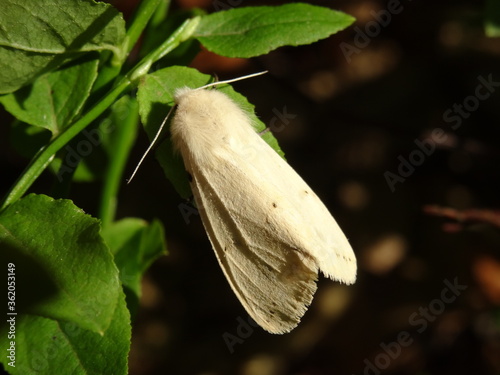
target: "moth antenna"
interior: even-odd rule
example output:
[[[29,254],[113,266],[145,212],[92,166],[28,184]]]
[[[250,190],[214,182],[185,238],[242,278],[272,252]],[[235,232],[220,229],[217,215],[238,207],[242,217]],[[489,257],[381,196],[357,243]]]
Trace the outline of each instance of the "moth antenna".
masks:
[[[175,105],[171,107],[171,108],[163,121],[149,146],[143,155],[138,163],[129,179],[127,179],[127,185],[131,182],[145,158],[155,144],[165,125],[167,120],[170,116],[172,112],[175,107]]]
[[[230,83],[258,76],[268,73],[268,71],[264,71],[260,72],[254,73],[248,75],[235,78],[227,80],[213,82],[195,89],[193,90],[199,90],[218,85]]]

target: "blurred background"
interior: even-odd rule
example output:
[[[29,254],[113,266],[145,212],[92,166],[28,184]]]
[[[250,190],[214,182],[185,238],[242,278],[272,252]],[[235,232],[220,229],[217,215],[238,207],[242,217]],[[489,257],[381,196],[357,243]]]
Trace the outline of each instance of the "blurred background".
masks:
[[[332,37],[307,46],[281,48],[265,56],[249,60],[224,58],[202,51],[190,66],[225,79],[267,69],[269,74],[233,85],[248,98],[265,124],[275,124],[275,134],[289,162],[324,201],[349,239],[358,259],[358,281],[347,287],[320,277],[317,294],[301,324],[288,335],[272,335],[248,323],[248,317],[221,272],[198,216],[186,224],[177,206],[182,203],[153,157],[148,158],[134,183],[123,187],[118,208],[118,217],[159,218],[165,224],[169,255],[156,261],[144,279],[141,308],[134,323],[130,367],[131,375],[176,374],[216,375],[431,374],[500,374],[500,147],[500,40],[487,37],[484,31],[485,1],[336,0],[308,2],[353,14],[357,23]],[[172,2],[176,10],[199,7],[209,12],[245,5],[276,5],[284,1],[186,0]],[[75,203],[89,213],[95,213],[99,184],[79,184],[72,189]],[[10,150],[2,129],[1,155],[9,162],[3,185],[17,177],[27,162]],[[142,132],[130,162],[130,172],[149,143]],[[118,0],[111,3],[127,16],[135,8],[137,1]]]

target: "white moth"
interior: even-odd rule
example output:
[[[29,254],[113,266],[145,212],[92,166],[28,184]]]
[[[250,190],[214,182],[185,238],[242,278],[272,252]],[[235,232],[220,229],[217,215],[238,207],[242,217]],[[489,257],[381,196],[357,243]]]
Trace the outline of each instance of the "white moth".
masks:
[[[175,91],[176,112],[171,125],[171,135],[174,146],[181,154],[185,167],[191,178],[191,188],[205,228],[220,265],[234,292],[248,313],[262,328],[271,333],[285,333],[296,327],[313,299],[319,270],[328,278],[348,284],[354,283],[356,276],[356,260],[350,244],[334,219],[319,198],[294,170],[256,133],[247,114],[225,94],[215,89],[205,89],[211,84],[198,89],[182,88]]]

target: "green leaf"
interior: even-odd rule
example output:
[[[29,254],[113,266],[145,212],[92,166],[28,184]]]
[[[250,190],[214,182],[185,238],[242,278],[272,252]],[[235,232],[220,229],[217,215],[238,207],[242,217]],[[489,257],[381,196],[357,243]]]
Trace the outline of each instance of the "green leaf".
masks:
[[[484,19],[485,27],[485,32],[488,37],[500,37],[500,2],[497,0],[487,0],[485,7],[485,21]]]
[[[33,84],[10,94],[0,97],[0,101],[9,112],[19,120],[29,124],[47,129],[56,137],[81,110],[89,94],[97,74],[98,58],[81,60],[76,64],[70,64],[58,70],[42,76],[35,80]]]
[[[149,224],[144,220],[136,218],[125,218],[108,226],[103,232],[103,236],[110,249],[114,255],[116,264],[120,272],[120,278],[123,285],[127,299],[127,303],[133,317],[138,308],[141,294],[141,280],[144,273],[155,260],[162,255],[166,254],[166,245],[164,239],[164,232],[162,223],[156,220]]]
[[[301,3],[294,3],[275,7],[268,6],[237,8],[212,14],[202,17],[194,36],[209,50],[222,56],[246,58],[265,54],[279,47],[288,45],[295,46],[309,44],[329,36],[351,25],[355,19],[351,16],[341,12],[322,7]]]
[[[69,200],[56,200],[43,195],[29,195],[6,208],[0,215],[0,264],[14,263],[16,268],[17,291],[16,308],[20,313],[73,322],[82,328],[103,334],[110,324],[121,292],[118,273],[111,254],[99,234],[99,222],[86,214]]]
[[[40,127],[36,127],[16,120],[14,120],[12,124],[11,131],[9,135],[9,139],[13,148],[22,156],[28,159],[34,156],[38,150],[50,141],[51,137],[51,132]]]
[[[0,93],[10,93],[27,84],[42,74],[54,70],[66,61],[74,58],[85,52],[110,50],[121,60],[122,56],[121,48],[125,35],[125,25],[121,14],[108,4],[86,0],[2,0],[0,12]]]
[[[21,314],[16,317],[15,336],[13,340],[8,340],[8,333],[6,329],[0,330],[0,350],[4,353],[8,353],[11,346],[11,341],[15,342],[16,354],[15,367],[7,365],[11,360],[4,355],[0,360],[11,375],[34,375],[43,374],[76,375],[127,374],[127,359],[130,346],[131,332],[130,317],[122,294],[113,314],[110,326],[102,335],[82,328],[73,323],[55,320],[27,314]]]
[[[24,87],[14,93],[8,94],[0,97],[0,101],[9,112],[19,120],[14,123],[11,138],[14,148],[22,155],[28,158],[32,157],[55,136],[61,133],[81,111],[88,97],[97,75],[97,68],[99,61],[95,59],[80,59],[78,64],[74,63],[64,66],[58,70],[39,77],[32,85]],[[84,163],[80,163],[75,174],[75,180],[86,181],[92,180],[94,176]],[[60,153],[51,163],[51,169],[57,173],[62,162],[61,155],[67,156],[70,148],[75,148],[71,145],[67,145],[64,153]],[[85,142],[86,136],[82,135],[81,139],[76,141]],[[98,165],[102,166],[102,157]],[[91,146],[96,146],[93,141]],[[92,130],[87,130],[86,134]]]
[[[150,139],[153,139],[160,125],[174,103],[174,93],[177,88],[186,87],[196,88],[211,82],[213,77],[201,73],[191,68],[175,66],[157,71],[147,76],[140,84],[138,90],[139,112],[146,131]],[[156,156],[166,175],[183,198],[190,198],[191,192],[185,169],[180,155],[174,153],[171,141],[167,137],[158,147]],[[254,129],[259,132],[263,131],[266,127],[257,117],[254,112],[254,106],[247,101],[245,97],[235,91],[228,85],[221,85],[216,88],[223,92],[239,105],[249,116]],[[283,157],[283,153],[271,133],[266,133],[264,139]]]

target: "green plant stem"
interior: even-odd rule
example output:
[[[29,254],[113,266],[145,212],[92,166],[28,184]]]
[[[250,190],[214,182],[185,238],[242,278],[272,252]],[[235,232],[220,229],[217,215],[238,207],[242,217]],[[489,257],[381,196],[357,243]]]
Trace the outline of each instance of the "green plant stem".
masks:
[[[181,43],[188,39],[193,35],[200,20],[200,17],[195,17],[185,21],[169,38],[156,49],[147,54],[143,59],[128,75],[131,81],[136,81],[145,75],[150,69],[153,63],[154,63],[162,58],[174,49]]]
[[[138,8],[134,14],[134,17],[131,22],[130,26],[127,31],[126,40],[126,44],[124,47],[124,51],[126,55],[130,52],[142,33],[146,27],[150,19],[160,7],[163,9],[161,6],[164,0],[144,0],[139,4]]]
[[[102,221],[104,228],[114,221],[117,203],[117,197],[125,166],[132,143],[135,138],[136,125],[138,121],[138,110],[131,110],[130,115],[127,119],[121,126],[117,141],[118,141],[114,154],[110,161],[103,186],[103,193],[101,197],[100,210],[99,216]],[[147,74],[152,64],[164,56],[192,35],[200,19],[196,17],[185,21],[163,44],[154,51],[146,56],[127,76],[133,81]]]
[[[105,228],[114,221],[117,203],[117,197],[124,169],[131,149],[137,134],[137,126],[139,119],[138,108],[138,104],[136,100],[130,99],[127,110],[127,115],[119,125],[117,129],[116,139],[114,139],[115,147],[113,147],[113,154],[109,158],[109,162],[105,176],[99,211],[99,217],[101,220],[103,228]]]
[[[22,197],[34,182],[50,163],[56,153],[73,138],[114,103],[119,96],[138,82],[140,78],[147,74],[152,64],[174,49],[182,42],[191,37],[194,32],[199,21],[199,17],[186,20],[158,49],[153,51],[142,59],[141,62],[124,77],[119,82],[103,99],[92,108],[82,117],[49,143],[49,144],[38,152],[8,193],[3,201],[0,209],[3,209]]]
[[[163,0],[163,1],[160,5],[148,24],[147,28],[151,28],[154,29],[158,27],[163,22],[164,22],[167,17],[170,6],[171,0]]]
[[[57,152],[73,138],[108,108],[127,88],[131,83],[123,80],[121,84],[116,87],[95,106],[80,119],[55,138],[45,147],[38,152],[9,192],[2,205],[2,209],[9,205],[21,197],[29,188],[50,163]]]
[[[97,79],[92,89],[93,93],[105,87],[113,81],[119,75],[126,58],[132,49],[142,33],[148,24],[148,22],[165,0],[144,0],[139,5],[136,11],[128,29],[123,43],[120,49],[120,53],[111,55],[109,59],[102,59],[106,62],[101,68]]]

